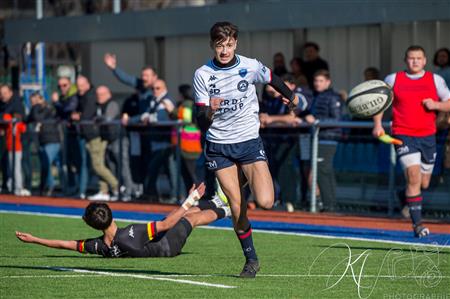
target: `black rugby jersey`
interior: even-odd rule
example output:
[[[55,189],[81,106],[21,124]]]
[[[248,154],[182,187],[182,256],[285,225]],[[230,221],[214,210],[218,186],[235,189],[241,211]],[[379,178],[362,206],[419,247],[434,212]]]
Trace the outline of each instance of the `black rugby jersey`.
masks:
[[[122,228],[118,228],[110,247],[106,245],[103,239],[103,235],[99,237],[95,238],[77,241],[77,250],[81,253],[88,253],[101,255],[105,257],[153,257],[161,255],[154,247],[147,246],[151,243],[158,242],[165,234],[157,234],[156,229],[156,222],[150,222],[146,224],[132,224]]]

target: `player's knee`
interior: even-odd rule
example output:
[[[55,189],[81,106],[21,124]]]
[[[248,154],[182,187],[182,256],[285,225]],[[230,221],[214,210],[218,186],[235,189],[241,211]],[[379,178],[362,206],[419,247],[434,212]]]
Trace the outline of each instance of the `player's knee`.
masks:
[[[422,182],[421,183],[421,178],[420,173],[418,174],[414,173],[410,173],[408,176],[408,184],[412,186],[420,186]]]
[[[192,214],[188,214],[183,217],[190,223],[192,227],[196,227],[198,224],[197,219],[194,215],[193,212]]]
[[[273,207],[274,201],[273,197],[271,198],[265,198],[265,199],[258,202],[259,207],[262,207],[260,208],[268,210],[271,209]]]
[[[430,181],[428,180],[426,181],[422,181],[421,184],[421,189],[428,189],[429,185],[430,185]]]

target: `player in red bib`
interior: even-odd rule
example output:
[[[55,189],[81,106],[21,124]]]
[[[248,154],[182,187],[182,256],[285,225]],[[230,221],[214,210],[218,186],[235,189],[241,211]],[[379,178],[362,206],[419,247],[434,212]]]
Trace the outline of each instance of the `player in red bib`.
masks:
[[[401,140],[404,144],[396,145],[396,150],[399,161],[404,171],[406,180],[406,188],[399,193],[402,201],[408,204],[414,231],[416,237],[426,237],[430,232],[422,223],[422,199],[421,190],[428,188],[436,157],[436,142],[435,138],[436,128],[436,112],[441,111],[446,112],[450,111],[450,92],[443,78],[438,75],[424,70],[426,63],[426,57],[424,49],[420,46],[410,46],[405,53],[406,70],[391,74],[384,81],[393,88],[394,97],[393,106],[392,133],[394,137]],[[382,124],[382,113],[374,117],[373,136],[378,137],[385,133]]]

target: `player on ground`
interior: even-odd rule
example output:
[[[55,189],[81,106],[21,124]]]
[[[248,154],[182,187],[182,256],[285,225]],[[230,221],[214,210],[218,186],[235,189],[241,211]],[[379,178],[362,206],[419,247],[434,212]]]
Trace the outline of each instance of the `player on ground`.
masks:
[[[258,116],[259,106],[254,83],[267,83],[273,86],[283,97],[282,101],[293,109],[298,103],[299,99],[272,71],[257,60],[235,54],[238,35],[238,27],[228,22],[220,22],[213,25],[210,31],[210,45],[214,53],[214,58],[195,71],[194,82],[195,100],[198,107],[198,122],[209,127],[206,136],[205,154],[209,171],[214,171],[224,192],[230,203],[234,228],[242,247],[246,262],[240,276],[254,278],[260,267],[253,243],[251,227],[246,214],[246,204],[241,195],[244,176],[247,180],[259,206],[265,209],[271,209],[274,199],[274,190],[262,142],[259,136],[259,129],[260,125]]]
[[[172,257],[180,254],[183,247],[193,228],[200,225],[205,225],[217,220],[231,215],[229,207],[217,202],[209,201],[200,201],[198,207],[191,206],[203,196],[205,188],[203,183],[196,189],[192,188],[189,196],[182,205],[171,213],[163,221],[153,221],[146,224],[132,224],[119,229],[112,217],[112,213],[107,203],[91,203],[86,207],[83,219],[90,227],[103,231],[103,235],[96,238],[75,241],[53,240],[36,237],[29,234],[16,231],[17,238],[26,243],[33,243],[53,248],[75,250],[81,253],[88,253],[101,255],[105,257]]]
[[[388,75],[384,81],[393,88],[394,97],[393,109],[392,132],[395,138],[399,139],[404,143],[395,147],[401,165],[404,170],[406,181],[406,189],[401,192],[401,200],[408,204],[414,231],[416,237],[426,237],[430,232],[422,223],[422,199],[421,190],[428,188],[436,157],[436,142],[435,138],[436,128],[436,111],[450,111],[450,92],[442,77],[424,70],[426,63],[426,57],[424,49],[420,46],[410,46],[405,53],[406,71],[402,71]],[[385,133],[381,123],[383,113],[374,117],[373,136],[378,137]]]

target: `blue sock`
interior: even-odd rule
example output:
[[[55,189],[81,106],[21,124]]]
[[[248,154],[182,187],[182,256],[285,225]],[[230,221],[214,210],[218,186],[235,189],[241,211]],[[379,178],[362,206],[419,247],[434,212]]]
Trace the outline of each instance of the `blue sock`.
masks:
[[[420,193],[419,195],[415,196],[407,196],[406,200],[408,204],[412,222],[413,222],[414,227],[415,227],[421,224],[422,220],[422,197]]]
[[[242,233],[236,233],[239,239],[246,261],[251,260],[258,260],[255,249],[253,244],[252,235],[252,230],[250,224],[247,230],[246,230]]]

